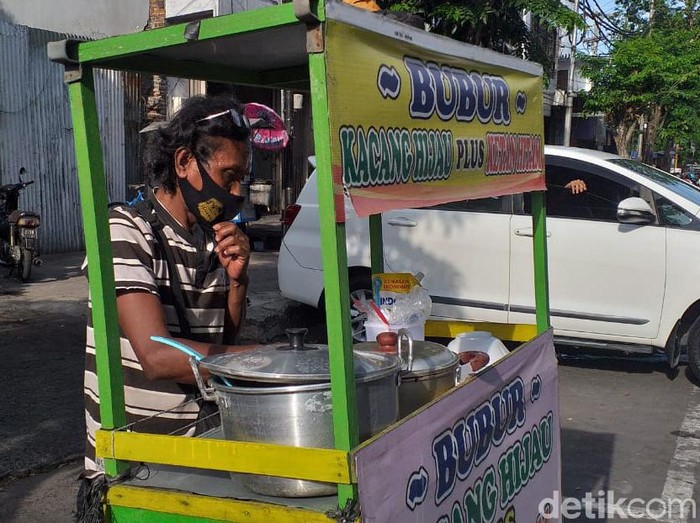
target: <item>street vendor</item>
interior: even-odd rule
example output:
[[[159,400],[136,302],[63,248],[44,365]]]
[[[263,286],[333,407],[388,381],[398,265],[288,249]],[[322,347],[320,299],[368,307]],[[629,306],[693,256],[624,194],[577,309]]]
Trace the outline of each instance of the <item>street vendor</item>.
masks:
[[[192,436],[212,425],[203,423],[205,405],[198,394],[188,356],[179,351],[151,340],[151,336],[171,337],[206,355],[244,350],[249,347],[232,345],[245,317],[250,248],[248,238],[231,220],[237,215],[243,202],[240,195],[241,183],[248,172],[251,156],[250,127],[239,104],[229,97],[194,97],[185,101],[178,112],[169,122],[150,133],[145,159],[149,195],[146,201],[133,206],[122,205],[112,208],[109,214],[127,421],[131,431]],[[94,514],[95,480],[102,478],[102,464],[95,456],[95,433],[101,427],[93,326],[89,315],[87,333],[84,389],[87,439],[84,474],[78,498],[78,521],[91,521],[89,513]]]

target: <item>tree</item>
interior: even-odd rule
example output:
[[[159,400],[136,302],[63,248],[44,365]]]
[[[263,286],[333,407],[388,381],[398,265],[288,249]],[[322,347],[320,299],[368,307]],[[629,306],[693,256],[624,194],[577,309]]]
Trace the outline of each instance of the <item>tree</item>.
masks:
[[[675,82],[669,96],[664,100],[667,111],[664,125],[659,128],[655,141],[658,148],[668,151],[675,145],[679,146],[680,164],[695,160],[694,146],[700,145],[700,26],[697,22],[699,0],[689,0],[669,22],[669,31],[674,33],[673,46],[670,50],[675,59],[676,72],[670,80]],[[654,143],[652,136],[648,142]]]
[[[690,140],[700,125],[699,115],[700,101],[700,33],[692,18],[688,18],[684,10],[672,11],[665,5],[658,5],[652,27],[648,25],[644,31],[630,36],[623,36],[614,41],[607,57],[581,56],[582,72],[592,81],[593,87],[588,93],[580,93],[584,100],[584,109],[588,112],[605,114],[606,123],[612,128],[619,155],[628,156],[633,141],[640,129],[640,123],[646,123],[646,143],[653,147],[668,149],[676,139]],[[639,10],[633,6],[626,20],[621,23],[629,28],[639,28]],[[644,158],[648,161],[653,148],[649,148]]]
[[[543,65],[548,79],[551,75],[556,58],[553,51],[556,47],[556,29],[561,28],[571,31],[575,26],[583,27],[582,19],[558,0],[380,0],[381,7],[423,15],[430,31],[476,45],[489,48],[503,53],[517,55],[537,62]],[[529,25],[523,19],[524,12],[532,15],[533,23]]]

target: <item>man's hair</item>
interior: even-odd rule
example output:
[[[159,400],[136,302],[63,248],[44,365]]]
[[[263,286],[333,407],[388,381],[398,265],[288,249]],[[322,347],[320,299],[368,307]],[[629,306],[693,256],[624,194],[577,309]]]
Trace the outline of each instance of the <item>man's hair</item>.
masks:
[[[179,147],[187,148],[198,158],[205,161],[218,149],[220,137],[237,141],[248,141],[250,137],[250,129],[236,126],[231,115],[227,114],[214,118],[203,120],[204,118],[233,109],[242,115],[244,108],[231,96],[194,96],[185,100],[181,107],[168,123],[148,133],[144,154],[144,162],[147,183],[151,187],[159,187],[169,192],[174,192],[177,186],[177,179],[174,154]]]

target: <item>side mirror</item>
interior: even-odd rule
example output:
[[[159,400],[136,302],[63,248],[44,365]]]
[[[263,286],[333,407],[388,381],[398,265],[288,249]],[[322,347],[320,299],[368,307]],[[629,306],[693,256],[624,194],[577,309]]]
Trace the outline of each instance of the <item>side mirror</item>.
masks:
[[[652,209],[646,201],[639,197],[631,197],[623,200],[618,204],[617,213],[617,218],[620,223],[629,224],[635,224],[640,225],[652,223],[656,220],[656,215]]]

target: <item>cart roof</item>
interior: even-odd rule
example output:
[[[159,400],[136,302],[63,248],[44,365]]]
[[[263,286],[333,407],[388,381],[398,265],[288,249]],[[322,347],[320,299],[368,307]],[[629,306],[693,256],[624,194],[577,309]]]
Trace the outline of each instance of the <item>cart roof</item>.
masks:
[[[542,72],[539,65],[452,40],[387,19],[381,15],[352,7],[337,0],[330,0],[314,14],[303,12],[303,1],[278,5],[146,31],[79,43],[71,52],[70,60],[102,68],[142,72],[187,78],[252,85],[275,88],[308,89],[307,24],[301,21],[295,13],[306,14],[306,21],[332,19],[394,38],[427,49],[439,49],[441,53],[538,75]]]

